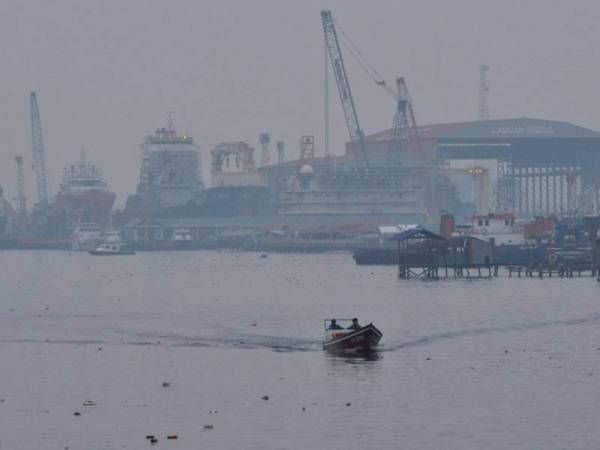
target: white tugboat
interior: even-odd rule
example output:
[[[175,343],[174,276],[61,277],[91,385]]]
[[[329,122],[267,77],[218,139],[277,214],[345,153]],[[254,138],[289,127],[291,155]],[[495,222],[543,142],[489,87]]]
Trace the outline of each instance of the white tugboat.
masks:
[[[108,232],[105,241],[101,244],[94,250],[89,251],[90,254],[95,256],[124,255],[134,255],[135,253],[134,249],[129,245],[122,241],[120,234],[117,232]]]
[[[192,233],[190,229],[182,226],[178,226],[174,231],[172,239],[173,244],[173,248],[178,249],[190,249],[193,245],[193,237]]]
[[[102,229],[100,225],[96,223],[83,222],[76,227],[73,233],[72,246],[72,250],[77,251],[87,251],[95,249],[102,241]]]

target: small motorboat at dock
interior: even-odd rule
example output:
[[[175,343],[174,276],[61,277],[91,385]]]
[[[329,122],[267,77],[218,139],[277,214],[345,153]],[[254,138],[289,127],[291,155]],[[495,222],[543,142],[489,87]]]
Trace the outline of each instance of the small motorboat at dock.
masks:
[[[344,328],[338,325],[337,322],[345,322],[349,323],[354,322],[350,319],[328,319],[324,321],[325,331],[325,339],[323,343],[323,349],[329,352],[335,353],[358,352],[367,352],[375,350],[383,335],[381,331],[371,323],[365,326],[354,328]]]
[[[123,255],[134,255],[135,251],[128,244],[121,242],[107,242],[109,241],[103,243],[98,247],[94,250],[89,251],[90,254],[96,256],[108,256],[112,255],[114,256]]]

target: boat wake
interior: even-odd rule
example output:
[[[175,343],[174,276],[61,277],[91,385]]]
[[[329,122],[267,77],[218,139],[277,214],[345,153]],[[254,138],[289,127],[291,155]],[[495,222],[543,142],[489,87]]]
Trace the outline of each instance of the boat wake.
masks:
[[[380,351],[395,351],[410,347],[430,344],[451,339],[471,336],[475,336],[499,333],[504,333],[518,331],[528,331],[537,330],[550,327],[565,326],[573,326],[591,324],[600,321],[600,314],[593,314],[584,317],[558,320],[552,320],[533,322],[529,322],[499,326],[483,327],[448,331],[436,333],[416,338],[412,340],[396,343],[391,341],[380,346]]]
[[[182,338],[174,339],[174,336],[162,336],[149,336],[145,339],[136,339],[132,340],[124,339],[105,340],[87,339],[32,338],[14,338],[0,339],[0,343],[12,343],[85,346],[89,345],[98,346],[146,346],[187,347],[227,348],[256,349],[264,348],[279,352],[317,351],[322,349],[321,342],[305,339],[290,338],[269,336],[257,336],[253,335],[222,338],[222,337]]]
[[[69,339],[58,337],[27,336],[22,338],[14,337],[0,338],[0,343],[26,343],[55,345],[108,346],[138,346],[193,347],[247,349],[269,349],[276,352],[305,352],[322,351],[322,340],[256,334],[240,333],[228,329],[225,333],[203,336],[194,336],[174,333],[154,332],[132,332],[128,330],[112,328],[111,338],[97,339],[88,336]],[[408,340],[396,341],[386,340],[376,348],[380,352],[391,352],[413,347],[432,344],[457,338],[524,331],[533,331],[551,327],[579,326],[600,322],[600,312],[582,317],[556,320],[535,321],[493,326],[443,331],[422,336],[418,336]]]
[[[239,348],[243,349],[257,349],[264,348],[279,352],[314,351],[322,349],[322,344],[320,340],[314,340],[290,337],[266,335],[254,334],[239,334],[228,332],[227,335],[192,336],[173,333],[165,334],[141,333],[135,334],[136,338],[146,341],[152,341],[166,346],[175,347]]]
[[[277,352],[286,352],[309,351],[322,350],[322,346],[321,341],[296,338],[259,335],[239,335],[237,336],[189,339],[187,342],[171,344],[174,347],[192,347],[196,346],[230,348],[257,349],[263,348],[270,349]]]

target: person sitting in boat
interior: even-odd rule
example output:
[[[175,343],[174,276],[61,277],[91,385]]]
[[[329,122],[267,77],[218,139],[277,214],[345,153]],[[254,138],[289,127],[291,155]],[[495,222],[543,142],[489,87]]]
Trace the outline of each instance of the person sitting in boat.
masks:
[[[352,324],[346,329],[353,330],[357,330],[361,328],[362,328],[360,324],[359,323],[357,318],[353,318],[352,320]]]
[[[337,324],[337,323],[336,319],[331,319],[330,326],[329,325],[329,330],[338,330],[343,329],[343,327]]]

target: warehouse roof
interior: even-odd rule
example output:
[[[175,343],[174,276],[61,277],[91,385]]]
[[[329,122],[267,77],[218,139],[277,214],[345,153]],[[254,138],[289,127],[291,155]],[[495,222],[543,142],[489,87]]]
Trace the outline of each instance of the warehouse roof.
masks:
[[[457,139],[495,139],[536,138],[600,138],[600,133],[571,123],[522,117],[518,118],[495,120],[452,123],[436,124],[420,126],[419,131],[421,138],[428,139],[452,140]],[[392,131],[388,129],[365,137],[367,141],[388,141]]]

